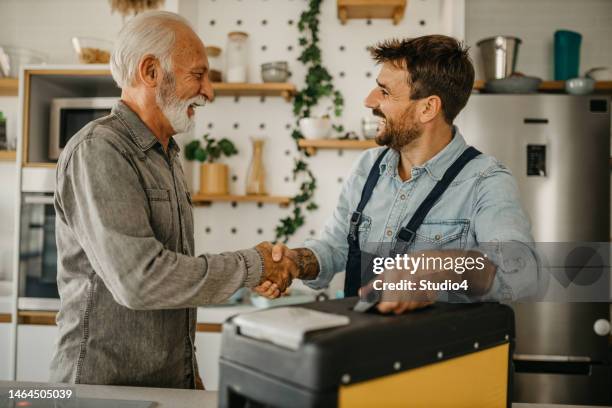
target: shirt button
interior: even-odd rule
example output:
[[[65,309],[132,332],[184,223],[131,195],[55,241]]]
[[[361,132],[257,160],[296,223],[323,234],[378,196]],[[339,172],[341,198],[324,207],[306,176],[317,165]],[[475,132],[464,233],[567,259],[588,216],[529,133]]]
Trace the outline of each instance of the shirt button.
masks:
[[[390,237],[390,235],[391,237],[393,233],[391,229],[387,229],[386,234],[386,235]]]
[[[436,241],[439,241],[441,239],[441,235],[440,234],[436,234],[434,238],[435,238]]]
[[[406,199],[406,195],[405,194],[401,194],[400,197],[401,200],[405,200]]]

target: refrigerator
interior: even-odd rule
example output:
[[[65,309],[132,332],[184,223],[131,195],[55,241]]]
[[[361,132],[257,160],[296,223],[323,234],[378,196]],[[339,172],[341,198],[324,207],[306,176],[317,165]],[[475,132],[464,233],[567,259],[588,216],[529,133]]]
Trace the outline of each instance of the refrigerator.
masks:
[[[523,207],[530,218],[534,240],[539,243],[606,242],[610,241],[610,97],[597,95],[577,96],[558,94],[505,95],[473,94],[455,122],[467,142],[483,152],[494,156],[511,170],[517,182]],[[608,302],[577,303],[545,302],[513,303],[516,323],[516,345],[513,358],[515,373],[513,377],[514,402],[574,404],[611,404],[612,380],[610,365],[610,342],[606,327],[610,320],[610,303],[607,295]],[[611,293],[608,282],[606,293]]]

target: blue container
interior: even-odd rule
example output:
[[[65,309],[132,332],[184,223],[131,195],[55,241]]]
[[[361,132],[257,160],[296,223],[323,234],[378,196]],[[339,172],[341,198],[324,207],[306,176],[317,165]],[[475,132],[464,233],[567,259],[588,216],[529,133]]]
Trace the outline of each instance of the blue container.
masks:
[[[580,48],[582,37],[579,33],[567,30],[557,30],[554,35],[554,80],[565,80],[578,77],[580,57]]]

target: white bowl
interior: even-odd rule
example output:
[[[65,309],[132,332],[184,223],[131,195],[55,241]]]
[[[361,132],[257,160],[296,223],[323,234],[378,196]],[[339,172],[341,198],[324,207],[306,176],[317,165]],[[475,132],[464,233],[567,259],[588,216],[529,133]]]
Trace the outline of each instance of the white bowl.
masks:
[[[588,78],[574,78],[566,81],[565,86],[566,91],[570,94],[577,95],[584,95],[589,94],[594,90],[595,80]]]
[[[299,124],[300,130],[306,139],[323,139],[329,137],[330,132],[332,128],[332,124],[330,118],[303,118],[299,120]]]

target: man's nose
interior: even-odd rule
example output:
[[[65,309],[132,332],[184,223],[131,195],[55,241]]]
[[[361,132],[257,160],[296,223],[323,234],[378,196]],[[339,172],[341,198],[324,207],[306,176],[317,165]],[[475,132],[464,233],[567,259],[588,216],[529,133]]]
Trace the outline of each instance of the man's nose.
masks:
[[[210,81],[207,76],[202,83],[200,91],[200,94],[204,96],[209,102],[213,101],[215,96],[213,87],[211,81]]]
[[[365,107],[369,108],[370,109],[374,109],[378,107],[378,101],[376,97],[375,96],[375,90],[372,90],[365,99],[364,102]]]

